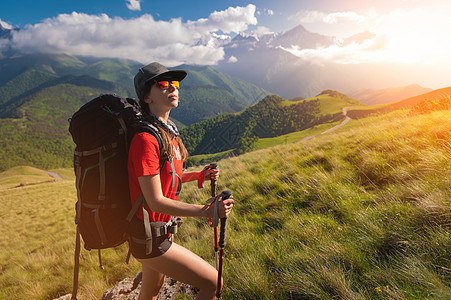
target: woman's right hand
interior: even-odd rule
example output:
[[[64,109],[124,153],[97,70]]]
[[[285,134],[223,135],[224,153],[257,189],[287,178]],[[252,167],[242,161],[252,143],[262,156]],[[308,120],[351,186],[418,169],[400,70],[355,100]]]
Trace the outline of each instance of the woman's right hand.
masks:
[[[228,199],[222,200],[223,199],[219,196],[217,200],[218,202],[218,216],[219,218],[223,218],[228,217],[229,213],[230,214],[233,207],[234,200],[232,194]],[[215,197],[213,197],[207,200],[207,204],[210,204],[209,211],[208,216],[209,214],[209,218],[213,219],[214,217],[215,203]]]

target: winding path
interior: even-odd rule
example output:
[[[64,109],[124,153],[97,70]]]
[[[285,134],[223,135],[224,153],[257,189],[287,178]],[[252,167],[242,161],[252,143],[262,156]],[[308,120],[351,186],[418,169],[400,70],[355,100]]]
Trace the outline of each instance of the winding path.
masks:
[[[45,171],[48,175],[54,178],[59,179],[63,179],[58,173],[49,171]]]
[[[350,107],[346,107],[342,109],[343,115],[345,116],[345,120],[341,123],[321,133],[320,134],[324,134],[332,132],[338,129],[347,124],[350,120],[351,119],[347,116],[347,112]],[[303,141],[309,140],[319,135],[318,133],[317,135],[313,135],[304,138],[300,140]]]

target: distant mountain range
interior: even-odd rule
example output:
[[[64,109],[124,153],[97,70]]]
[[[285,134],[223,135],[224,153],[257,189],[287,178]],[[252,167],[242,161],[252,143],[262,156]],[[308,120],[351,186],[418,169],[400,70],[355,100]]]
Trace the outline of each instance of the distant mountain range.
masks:
[[[83,104],[99,95],[107,93],[115,93],[123,97],[134,97],[133,77],[141,64],[133,61],[117,59],[108,59],[62,55],[43,54],[17,55],[11,57],[0,59],[0,143],[0,171],[18,165],[29,165],[47,168],[66,166],[71,166],[74,145],[68,132],[68,120]],[[236,113],[266,97],[270,93],[252,84],[225,74],[208,66],[191,66],[185,65],[180,67],[188,71],[189,75],[182,83],[181,91],[182,99],[179,107],[173,110],[171,117],[181,128],[188,125],[226,113]]]
[[[141,64],[133,61],[120,59],[107,59],[88,57],[78,57],[66,55],[38,54],[18,55],[8,58],[0,59],[0,117],[22,117],[18,109],[34,95],[46,89],[63,84],[71,84],[81,87],[89,87],[98,90],[98,93],[116,93],[121,96],[136,98],[133,83],[133,78]],[[182,100],[178,109],[174,110],[172,117],[181,124],[188,125],[225,113],[237,112],[265,97],[269,92],[259,87],[228,75],[208,66],[192,66],[184,65],[177,67],[187,70],[189,74],[182,83],[181,92]]]
[[[212,44],[223,49],[225,54],[223,60],[213,67],[217,71],[219,71],[252,84],[265,90],[265,94],[276,94],[285,99],[297,97],[311,97],[327,89],[337,90],[348,95],[362,89],[399,86],[415,83],[413,74],[421,74],[421,70],[415,67],[378,63],[370,64],[337,63],[298,56],[300,50],[310,50],[314,51],[331,47],[337,48],[353,44],[360,45],[369,40],[374,38],[375,34],[366,31],[347,38],[340,39],[311,32],[300,25],[285,32],[260,34],[254,33],[241,33],[232,38],[218,35],[207,40],[199,40],[199,44],[211,46]],[[18,54],[12,50],[0,47],[0,58],[11,58]],[[13,30],[21,29],[5,29],[0,26],[0,39],[9,39]],[[104,77],[100,78],[95,74],[84,74],[104,80],[111,80],[112,74],[107,75],[104,71]],[[127,71],[129,77],[133,72],[133,68]],[[83,58],[84,63],[94,63]],[[232,93],[234,97],[242,101],[237,95]],[[122,64],[126,60],[120,60]],[[98,66],[92,66],[95,70]],[[124,84],[123,80],[119,82]]]
[[[306,59],[295,55],[297,50],[320,49],[325,49],[329,47],[339,47],[354,44],[361,44],[370,39],[374,38],[374,34],[366,31],[344,39],[340,39],[311,32],[300,25],[290,30],[279,33],[269,33],[261,35],[241,33],[232,39],[220,41],[225,53],[225,59],[219,62],[216,68],[226,73],[262,87],[284,98],[303,97],[311,97],[326,89],[336,90],[349,94],[362,88],[371,88],[375,86],[394,86],[401,85],[413,72],[401,66],[395,66],[381,63],[373,64],[334,63],[327,60],[320,61]]]

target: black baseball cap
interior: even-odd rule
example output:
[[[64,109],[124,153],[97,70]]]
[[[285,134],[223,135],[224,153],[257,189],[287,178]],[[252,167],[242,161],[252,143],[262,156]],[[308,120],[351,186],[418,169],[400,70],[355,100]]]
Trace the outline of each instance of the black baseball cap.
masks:
[[[187,76],[187,72],[183,70],[170,70],[158,62],[154,62],[140,68],[138,72],[134,78],[134,84],[136,93],[139,99],[143,98],[146,91],[150,82],[155,79],[160,78],[179,81],[183,80]]]

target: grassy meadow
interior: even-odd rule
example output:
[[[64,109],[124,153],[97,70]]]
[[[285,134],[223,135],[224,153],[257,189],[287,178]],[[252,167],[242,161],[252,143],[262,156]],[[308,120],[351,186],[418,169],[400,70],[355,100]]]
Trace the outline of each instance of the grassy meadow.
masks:
[[[335,132],[317,136],[311,140],[285,144],[218,161],[222,173],[217,188],[233,190],[236,201],[234,210],[228,221],[227,242],[225,250],[223,299],[451,299],[451,110],[414,115],[402,112],[352,121]],[[5,187],[0,181],[0,235],[0,299],[52,299],[71,292],[75,235],[74,210],[76,195],[73,179],[67,169],[63,180]],[[105,270],[98,269],[97,252],[82,250],[81,258],[79,299],[100,299],[104,291],[125,277],[133,277],[140,268],[133,258],[130,265],[123,264],[128,249],[124,246],[102,252]],[[186,218],[175,240],[213,263],[213,234],[206,219]],[[184,184],[181,201],[201,203],[208,198],[209,188],[200,191],[195,183]]]

